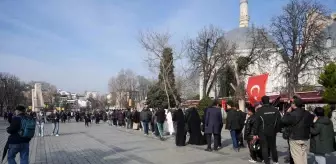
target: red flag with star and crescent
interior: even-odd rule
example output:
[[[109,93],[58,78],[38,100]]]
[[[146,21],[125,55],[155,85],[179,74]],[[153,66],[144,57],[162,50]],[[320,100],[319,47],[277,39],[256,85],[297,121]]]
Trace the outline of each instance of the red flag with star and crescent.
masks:
[[[265,74],[254,76],[249,77],[247,85],[247,93],[249,101],[252,105],[257,102],[259,102],[261,101],[261,97],[265,95],[266,93],[266,85],[268,77],[268,75],[267,73]]]

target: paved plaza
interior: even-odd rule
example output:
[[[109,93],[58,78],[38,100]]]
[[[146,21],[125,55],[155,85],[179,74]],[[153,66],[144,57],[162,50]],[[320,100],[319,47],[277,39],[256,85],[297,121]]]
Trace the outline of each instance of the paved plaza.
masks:
[[[30,163],[43,164],[103,164],[224,164],[248,164],[249,155],[247,149],[242,149],[240,153],[233,152],[230,138],[228,131],[223,131],[223,142],[224,148],[217,152],[204,152],[205,146],[194,146],[190,145],[183,147],[176,147],[174,143],[174,137],[167,137],[168,139],[163,142],[151,136],[144,136],[141,131],[127,130],[124,128],[111,127],[104,123],[98,125],[94,124],[89,128],[85,128],[83,123],[74,123],[60,124],[60,137],[50,136],[51,124],[46,124],[45,128],[47,136],[43,137],[36,137],[32,139],[30,146],[31,150],[30,159]],[[287,147],[286,142],[279,137],[278,142],[278,147],[280,159],[279,163],[283,163]],[[2,149],[8,136],[5,130],[8,124],[2,120],[0,122],[0,144]],[[329,156],[328,163],[335,163],[336,160]]]

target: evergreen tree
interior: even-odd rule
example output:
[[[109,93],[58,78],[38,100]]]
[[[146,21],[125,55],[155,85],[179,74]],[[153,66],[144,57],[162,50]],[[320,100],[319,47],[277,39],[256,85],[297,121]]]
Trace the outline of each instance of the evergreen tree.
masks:
[[[170,106],[171,107],[175,107],[176,105],[173,94],[176,96],[176,99],[179,103],[180,101],[180,97],[177,92],[176,87],[175,81],[173,56],[172,49],[170,48],[166,48],[163,50],[162,59],[160,62],[160,66],[159,79],[159,84],[164,90],[165,86],[164,87],[166,81],[166,86],[168,91]],[[167,102],[169,101],[166,98]]]
[[[323,99],[329,103],[334,104],[336,103],[336,63],[333,62],[324,67],[324,69],[319,78],[319,83],[324,86],[325,90],[323,94]]]
[[[231,87],[230,83],[236,85],[236,82],[234,74],[234,70],[230,66],[226,66],[221,70],[220,71],[218,79],[219,83],[219,88],[220,88],[218,97],[231,97],[235,96],[235,92],[233,88]]]
[[[162,54],[162,57],[160,63],[160,69],[158,77],[158,83],[152,86],[147,94],[147,105],[150,107],[156,108],[156,107],[160,108],[164,108],[175,107],[177,102],[178,104],[180,101],[180,97],[176,89],[175,79],[174,72],[173,54],[171,48],[165,48]],[[169,105],[168,103],[168,99],[169,97]],[[167,95],[168,92],[168,96]]]

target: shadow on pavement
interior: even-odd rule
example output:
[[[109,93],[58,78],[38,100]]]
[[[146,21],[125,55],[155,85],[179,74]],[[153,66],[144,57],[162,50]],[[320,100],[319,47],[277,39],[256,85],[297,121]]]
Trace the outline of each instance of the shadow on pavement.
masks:
[[[129,164],[138,163],[155,164],[143,158],[142,158],[135,155],[123,155],[119,153],[122,152],[132,151],[134,149],[126,150],[122,149],[116,150],[103,151],[99,149],[85,149],[83,150],[73,152],[65,151],[61,151],[51,152],[51,155],[47,157],[40,159],[35,159],[37,160],[33,162],[35,163],[82,163],[80,164],[92,163],[96,164],[103,163],[112,163]]]

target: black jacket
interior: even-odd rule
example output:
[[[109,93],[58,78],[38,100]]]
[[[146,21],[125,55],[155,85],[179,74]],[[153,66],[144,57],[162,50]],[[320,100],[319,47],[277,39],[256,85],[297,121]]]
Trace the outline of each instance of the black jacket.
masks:
[[[227,115],[225,129],[232,130],[241,130],[243,128],[242,125],[242,114],[235,109],[230,108],[232,109],[227,109]]]
[[[327,117],[319,117],[311,129],[310,149],[310,152],[316,154],[325,155],[323,154],[331,153],[335,151],[335,142],[333,126],[332,121]]]
[[[278,109],[277,109],[269,104],[266,104],[261,107],[258,110],[255,114],[256,119],[256,123],[253,126],[253,131],[255,131],[259,137],[266,136],[276,136],[276,133],[280,132],[281,122],[281,115]]]
[[[56,113],[52,113],[51,116],[52,122],[55,123],[55,122],[59,122],[60,119],[60,115],[57,111]]]
[[[132,113],[129,109],[127,112],[126,110],[126,118],[130,120],[132,119]]]
[[[152,117],[152,115],[151,111],[150,111],[147,109],[143,109],[140,114],[140,120],[143,121],[150,122]]]
[[[290,112],[285,114],[282,120],[283,125],[290,128],[289,138],[293,140],[308,140],[310,137],[310,127],[312,126],[313,122],[314,116],[304,109],[300,108],[298,108]]]
[[[244,127],[247,114],[247,113],[240,111],[242,110],[237,110],[238,113],[240,118],[240,126],[242,130]]]
[[[166,119],[166,117],[165,110],[161,109],[160,109],[156,112],[155,116],[157,117],[157,122],[160,123],[164,123]]]
[[[257,132],[256,132],[252,130],[256,130],[252,128],[255,123],[256,123],[256,119],[255,115],[251,115],[246,121],[245,125],[244,134],[244,139],[248,141],[252,140],[253,136],[256,135]]]
[[[14,117],[13,115],[12,121],[9,127],[7,127],[7,133],[9,133],[10,134],[8,138],[8,144],[12,144],[29,143],[31,139],[31,138],[20,137],[19,132],[21,129],[21,118],[19,117]],[[25,115],[26,114],[21,114],[18,116],[24,117]]]

